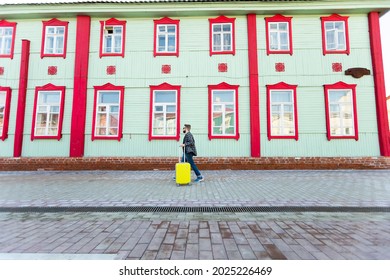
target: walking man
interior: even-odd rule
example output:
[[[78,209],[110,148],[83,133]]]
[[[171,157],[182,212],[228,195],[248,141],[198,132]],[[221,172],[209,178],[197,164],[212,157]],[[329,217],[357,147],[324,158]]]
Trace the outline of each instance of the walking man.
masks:
[[[183,144],[179,145],[184,149],[184,155],[186,159],[190,164],[192,169],[195,173],[197,177],[197,179],[193,182],[199,182],[204,181],[204,177],[202,176],[195,163],[194,162],[193,157],[198,155],[197,154],[194,137],[190,131],[191,129],[191,125],[189,124],[185,124],[183,128],[183,132],[185,135],[183,140]],[[181,160],[184,161],[184,158]]]

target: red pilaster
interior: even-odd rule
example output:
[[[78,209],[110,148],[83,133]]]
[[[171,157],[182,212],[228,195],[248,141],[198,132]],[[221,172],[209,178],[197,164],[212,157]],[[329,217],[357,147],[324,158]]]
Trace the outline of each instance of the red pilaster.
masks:
[[[90,30],[91,21],[89,16],[77,16],[76,46],[75,54],[74,87],[72,113],[70,144],[70,157],[82,157],[84,154],[85,132],[86,109],[87,99],[88,64],[89,60]]]
[[[384,71],[382,53],[381,40],[380,33],[379,12],[372,12],[368,14],[369,24],[369,28],[371,51],[373,70],[373,75],[375,87],[376,107],[377,114],[378,134],[379,138],[380,152],[382,156],[390,156],[390,140],[389,125],[387,113],[386,98],[385,84],[384,77]]]
[[[250,123],[251,145],[251,157],[260,157],[260,121],[259,98],[258,66],[257,43],[257,31],[256,14],[247,14],[248,40],[248,45],[249,67],[249,79],[250,101]]]
[[[14,157],[20,157],[22,154],[23,135],[24,129],[25,112],[26,100],[27,89],[28,75],[29,62],[30,50],[30,41],[26,40],[22,40],[21,56],[20,73],[19,78],[18,101],[16,117],[16,121],[14,143]]]

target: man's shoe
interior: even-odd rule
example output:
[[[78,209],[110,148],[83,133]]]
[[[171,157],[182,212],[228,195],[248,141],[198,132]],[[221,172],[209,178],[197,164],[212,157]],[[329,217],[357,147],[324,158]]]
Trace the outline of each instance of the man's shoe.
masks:
[[[194,182],[195,182],[195,183],[204,181],[204,177],[202,176],[198,177],[197,178]]]

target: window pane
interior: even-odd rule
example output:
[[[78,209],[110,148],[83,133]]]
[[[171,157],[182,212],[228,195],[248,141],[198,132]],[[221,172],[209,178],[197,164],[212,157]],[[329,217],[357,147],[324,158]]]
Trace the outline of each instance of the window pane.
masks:
[[[118,113],[119,111],[119,106],[110,106],[110,113]]]
[[[106,128],[96,128],[95,133],[97,135],[106,135]]]
[[[165,108],[167,108],[166,111],[169,112],[176,112],[176,106],[174,105],[169,105]]]
[[[161,32],[165,32],[166,28],[166,26],[164,25],[158,25],[158,31]]]
[[[118,135],[118,129],[116,128],[110,128],[109,131],[109,135],[114,136]]]
[[[173,52],[174,52],[176,48],[175,43],[175,36],[173,35],[169,35],[168,38],[168,51]]]
[[[226,32],[230,32],[231,30],[231,25],[229,24],[224,24],[223,27],[223,31]]]
[[[335,31],[333,30],[331,31],[327,31],[326,33],[327,49],[332,50],[330,49],[334,49],[336,48],[335,35]]]
[[[220,112],[218,113],[213,113],[213,126],[221,126],[222,124],[222,113]]]
[[[119,104],[119,92],[99,92],[99,101],[97,101],[101,104],[102,103],[110,103]]]
[[[222,112],[222,105],[214,105],[213,108],[214,112]]]
[[[344,32],[339,32],[338,35],[338,46],[337,48],[342,50],[345,49],[346,49],[345,42],[345,36]]]
[[[221,34],[214,34],[213,37],[213,49],[214,51],[218,51],[221,50],[222,46],[221,45]]]
[[[286,136],[290,135],[294,135],[295,134],[294,132],[294,128],[292,127],[285,127],[284,130],[284,134],[282,135],[288,135]]]
[[[288,39],[288,34],[286,33],[280,33],[280,49],[283,50],[288,50],[288,44],[289,46]]]
[[[176,133],[176,114],[174,113],[167,113],[166,117],[167,125],[167,135],[175,135]]]
[[[0,92],[0,106],[3,105],[5,105],[6,93],[7,92]]]
[[[159,35],[158,38],[158,51],[164,51],[166,50],[165,45],[165,35]]]
[[[271,102],[292,102],[292,92],[290,91],[271,91]]]
[[[234,102],[234,91],[213,91],[213,102],[217,103],[226,102]]]
[[[38,104],[59,104],[60,102],[60,92],[39,92],[39,100]]]
[[[155,103],[176,103],[176,91],[155,91]]]
[[[175,33],[176,31],[176,26],[172,25],[169,25],[167,28],[167,32],[170,33]]]
[[[106,114],[98,114],[97,121],[97,126],[100,127],[105,127],[107,124],[107,119]]]
[[[271,23],[269,24],[270,30],[277,30],[278,28],[278,24],[276,23]]]
[[[57,33],[60,34],[64,34],[65,32],[65,27],[58,27],[57,29]]]
[[[115,47],[114,52],[117,53],[121,53],[122,45],[122,37],[120,36],[115,36]]]
[[[122,26],[115,26],[113,29],[114,33],[117,34],[122,34]]]
[[[223,36],[224,40],[223,38],[224,42],[224,48],[225,52],[227,50],[231,50],[231,34],[224,34]]]
[[[155,111],[158,112],[162,112],[163,110],[163,106],[155,106]]]
[[[279,23],[279,30],[283,31],[287,31],[287,29],[288,23]]]
[[[221,32],[222,28],[221,25],[217,24],[213,24],[213,32]]]
[[[270,49],[274,50],[278,50],[279,46],[278,48],[278,33],[276,32],[271,32],[270,35]]]
[[[334,22],[325,22],[325,29],[328,30],[334,29]]]
[[[335,29],[336,29],[340,31],[344,31],[344,22],[336,22],[334,23]]]
[[[222,133],[222,128],[220,127],[213,127],[213,135],[221,135]]]
[[[331,103],[342,102],[351,102],[351,99],[352,95],[351,91],[329,91],[329,100]]]
[[[109,114],[109,127],[118,127],[119,123],[119,118],[118,114]]]
[[[45,53],[51,54],[52,52],[53,54],[54,48],[54,37],[47,37],[46,40],[46,48]]]
[[[58,36],[60,37],[57,37],[56,46],[55,54],[56,53],[62,54],[63,53],[64,39],[62,36]]]
[[[107,53],[111,53],[112,51],[112,37],[108,35],[106,36],[105,37],[105,52]]]

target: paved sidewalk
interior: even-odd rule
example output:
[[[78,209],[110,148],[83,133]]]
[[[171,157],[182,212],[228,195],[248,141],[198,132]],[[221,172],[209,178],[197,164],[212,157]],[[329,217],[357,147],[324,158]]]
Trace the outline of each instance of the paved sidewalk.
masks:
[[[136,212],[99,213],[95,212],[65,213],[22,213],[0,212],[0,259],[88,259],[294,259],[390,259],[390,212],[373,213],[281,212],[271,213],[253,212],[231,213],[192,213],[152,212],[148,213]],[[0,172],[0,209],[4,207],[103,206],[258,206],[319,206],[390,207],[390,171],[208,171],[204,172],[207,181],[186,187],[176,187],[170,171],[143,171],[45,172]]]

